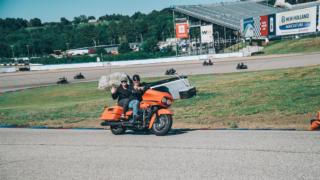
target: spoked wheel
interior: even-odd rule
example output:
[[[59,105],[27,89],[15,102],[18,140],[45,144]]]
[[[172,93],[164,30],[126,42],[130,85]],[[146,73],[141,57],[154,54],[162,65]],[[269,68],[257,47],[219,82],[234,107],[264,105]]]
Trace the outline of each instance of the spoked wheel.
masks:
[[[160,136],[166,135],[170,130],[172,125],[172,116],[168,114],[164,114],[166,115],[160,115],[156,121],[153,125],[152,127],[152,131],[155,135]]]
[[[124,134],[126,129],[124,127],[120,126],[111,126],[110,128],[112,133],[115,135],[119,135]]]

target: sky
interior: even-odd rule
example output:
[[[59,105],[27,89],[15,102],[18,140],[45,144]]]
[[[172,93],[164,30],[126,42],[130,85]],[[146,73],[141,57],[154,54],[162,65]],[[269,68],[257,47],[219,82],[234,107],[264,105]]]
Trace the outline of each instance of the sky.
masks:
[[[175,5],[207,4],[213,3],[222,2],[223,0],[0,0],[0,18],[5,18],[10,17],[17,18],[21,18],[29,20],[36,17],[41,19],[42,22],[59,22],[61,17],[64,17],[72,21],[74,17],[81,15],[91,16],[92,15],[98,18],[101,16],[108,14],[114,14],[131,15],[138,11],[145,13],[149,13],[153,10],[158,10]],[[225,3],[227,1],[233,1],[231,0],[224,0]]]

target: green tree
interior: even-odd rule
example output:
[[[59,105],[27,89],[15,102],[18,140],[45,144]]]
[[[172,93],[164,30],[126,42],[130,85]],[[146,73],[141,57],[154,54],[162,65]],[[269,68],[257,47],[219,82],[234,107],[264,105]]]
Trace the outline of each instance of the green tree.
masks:
[[[87,16],[83,15],[80,15],[79,18],[80,18],[80,22],[83,23],[87,23],[88,21],[88,20]]]
[[[97,36],[98,38],[98,32],[94,25],[86,25],[79,27],[76,31],[74,40],[74,44],[77,44],[77,47],[81,47],[92,46],[98,45],[98,41]]]
[[[128,42],[124,42],[120,44],[119,49],[119,53],[127,53],[131,51],[130,47]]]
[[[70,21],[64,17],[61,17],[60,20],[61,24],[64,25],[69,25],[70,23]]]
[[[90,16],[89,15],[88,20],[94,20],[97,19],[93,16]]]
[[[153,53],[159,51],[159,48],[157,44],[159,42],[154,38],[150,38],[148,39],[142,44],[142,48],[144,52]]]
[[[93,16],[86,17],[85,15],[74,17],[72,22],[64,17],[60,17],[60,22],[50,22],[42,23],[39,18],[34,18],[29,21],[19,18],[12,18],[0,19],[0,57],[4,57],[11,56],[11,50],[10,45],[14,45],[15,56],[25,56],[27,53],[27,44],[31,55],[44,55],[52,53],[52,51],[57,49],[64,50],[70,48],[90,47],[95,45],[104,44],[121,44],[120,50],[123,56],[128,56],[124,59],[130,59],[134,56],[141,58],[150,56],[148,53],[152,53],[151,56],[155,56],[154,52],[158,51],[157,42],[166,38],[171,37],[173,33],[171,11],[167,9],[160,11],[153,11],[147,15],[140,12],[135,13],[131,17],[118,14],[105,15],[99,18],[100,23],[93,25],[87,23],[89,19],[94,19]],[[128,43],[133,42],[142,41],[146,41],[143,45],[145,51],[138,55],[134,52],[124,53],[129,52]],[[26,28],[28,27],[38,27],[36,28]]]
[[[31,27],[37,27],[42,25],[41,20],[38,18],[32,18],[34,19],[30,19],[29,23]]]
[[[0,57],[8,57],[9,58],[11,54],[11,50],[9,46],[8,47],[7,43],[5,43],[2,41],[0,41]]]

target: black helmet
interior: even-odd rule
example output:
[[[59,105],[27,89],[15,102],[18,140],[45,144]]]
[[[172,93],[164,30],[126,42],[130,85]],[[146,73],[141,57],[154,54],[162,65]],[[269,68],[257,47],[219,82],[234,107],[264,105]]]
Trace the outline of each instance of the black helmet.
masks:
[[[134,76],[133,74],[132,80],[135,81],[140,81],[140,76],[136,74]]]

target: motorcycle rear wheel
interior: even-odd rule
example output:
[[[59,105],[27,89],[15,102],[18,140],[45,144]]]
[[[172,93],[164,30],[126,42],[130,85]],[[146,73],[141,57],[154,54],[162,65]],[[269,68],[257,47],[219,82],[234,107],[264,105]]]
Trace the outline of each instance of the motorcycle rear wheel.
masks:
[[[120,126],[110,126],[110,128],[111,132],[115,135],[119,135],[124,134],[126,129],[124,127]]]
[[[172,123],[172,116],[169,114],[163,114],[162,116],[161,114],[153,125],[151,130],[153,134],[154,133],[157,136],[163,136],[167,134],[171,129]]]

